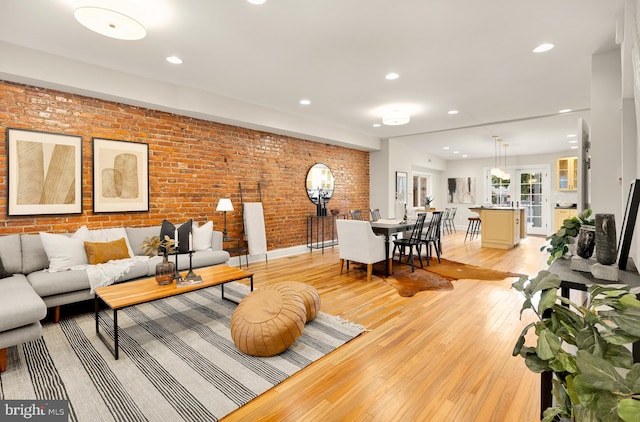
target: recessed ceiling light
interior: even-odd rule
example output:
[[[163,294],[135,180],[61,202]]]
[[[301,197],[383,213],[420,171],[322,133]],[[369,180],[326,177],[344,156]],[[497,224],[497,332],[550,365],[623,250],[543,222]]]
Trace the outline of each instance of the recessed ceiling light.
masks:
[[[467,158],[468,156],[469,155],[465,154],[461,156],[464,158]]]
[[[570,140],[569,142],[570,144],[574,144],[578,142],[577,140]]]
[[[562,109],[557,112],[559,113],[567,113],[572,111],[572,109]]]
[[[571,146],[570,149],[578,149],[578,146]]]
[[[183,60],[176,56],[170,56],[165,59],[170,63],[175,64],[182,64],[183,62]]]
[[[449,116],[450,115],[454,115],[459,113],[459,111],[457,110],[452,110],[448,111]]]
[[[533,50],[534,53],[539,53],[546,52],[554,48],[554,44],[548,43],[545,43],[541,44],[535,48]]]
[[[133,18],[115,11],[108,9],[97,7],[83,6],[85,7],[79,7],[74,10],[74,16],[79,23],[91,30],[102,35],[113,38],[123,40],[138,40],[146,37],[146,30],[144,26]]]
[[[399,78],[399,74],[395,73],[396,72],[392,72],[390,73],[389,73],[384,77],[388,80],[394,80]]]
[[[568,133],[567,138],[574,138],[578,136],[575,134],[569,134]]]
[[[310,105],[311,103],[311,101],[307,99],[303,99],[298,102],[302,105]]]
[[[446,146],[442,148],[445,150],[449,150],[450,148],[451,147]]]
[[[267,1],[265,0],[246,0],[250,3],[256,5],[260,5],[265,3]]]
[[[374,123],[372,126],[376,128],[381,127],[381,124],[379,123]]]
[[[457,151],[453,151],[453,154],[458,154],[461,152]]]

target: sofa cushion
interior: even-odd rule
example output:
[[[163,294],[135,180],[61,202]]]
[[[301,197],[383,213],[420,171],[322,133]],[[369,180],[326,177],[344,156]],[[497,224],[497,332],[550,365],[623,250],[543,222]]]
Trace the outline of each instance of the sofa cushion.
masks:
[[[125,228],[129,242],[129,243],[132,248],[134,255],[143,256],[144,252],[141,247],[144,240],[153,236],[159,236],[160,232],[161,226],[152,226],[150,227],[129,227]]]
[[[46,270],[42,270],[33,272],[27,275],[27,279],[37,294],[42,297],[71,292],[79,290],[89,290],[90,284],[86,270],[72,270],[57,272],[50,272]]]
[[[21,252],[20,235],[16,234],[10,235],[0,236],[0,257],[4,264],[5,270],[13,274],[22,273],[22,259]]]
[[[10,277],[12,274],[5,270],[3,263],[0,256],[0,279]]]
[[[177,251],[180,253],[189,253],[189,234],[192,230],[192,220],[189,220],[177,227],[178,243]],[[171,239],[175,240],[176,232],[176,226],[167,220],[164,220],[161,229],[160,234],[160,238],[163,239],[165,235]]]
[[[49,264],[49,260],[43,246],[40,236],[37,234],[21,234],[22,260],[22,274],[28,274],[32,272],[48,268]]]
[[[192,228],[193,250],[196,251],[211,249],[212,245],[213,223],[214,222],[210,221],[199,227],[196,225]]]
[[[73,237],[69,237],[64,235],[41,232],[40,237],[45,251],[49,260],[49,272],[66,271],[77,265],[84,265],[88,263],[83,240]]]
[[[84,242],[87,257],[89,265],[94,265],[104,263],[113,260],[132,258],[129,254],[125,238],[121,238],[110,242]]]
[[[30,286],[25,276],[21,274],[17,274],[2,280],[1,284],[4,292],[0,297],[0,310],[2,317],[0,317],[0,332],[28,325],[43,319],[46,315],[46,307],[43,301]]]
[[[109,228],[103,229],[89,230],[89,238],[82,240],[93,242],[109,242],[123,238],[127,244],[127,248],[130,256],[132,257],[135,255],[131,246],[129,242],[125,228]]]

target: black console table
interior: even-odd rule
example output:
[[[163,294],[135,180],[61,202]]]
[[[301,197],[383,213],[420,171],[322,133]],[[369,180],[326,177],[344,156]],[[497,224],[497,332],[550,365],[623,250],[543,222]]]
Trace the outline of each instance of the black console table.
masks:
[[[619,270],[619,281],[613,281],[604,280],[593,277],[591,273],[571,270],[570,266],[571,261],[567,259],[556,259],[551,265],[547,271],[558,275],[561,280],[561,295],[567,299],[571,290],[587,291],[589,286],[595,284],[603,285],[612,284],[622,284],[634,288],[640,287],[640,276],[633,265],[629,265],[627,270]],[[553,374],[550,372],[545,372],[541,374],[541,416],[545,409],[553,405],[552,400],[552,380]],[[633,357],[635,362],[640,362],[640,342],[636,342],[632,346]],[[640,294],[637,295],[640,300]]]
[[[322,249],[322,253],[324,253],[324,248],[330,246],[332,247],[338,244],[338,240],[336,234],[335,221],[337,216],[333,215],[319,216],[307,216],[307,246],[311,251],[314,249]]]

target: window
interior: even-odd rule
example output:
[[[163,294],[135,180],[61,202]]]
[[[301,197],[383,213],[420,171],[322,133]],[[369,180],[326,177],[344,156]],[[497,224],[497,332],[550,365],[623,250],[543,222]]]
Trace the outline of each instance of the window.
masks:
[[[425,207],[425,197],[433,195],[431,183],[432,179],[430,174],[418,173],[412,173],[413,181],[413,186],[412,205],[414,208],[421,207]]]
[[[491,203],[495,205],[502,205],[506,206],[510,205],[511,198],[510,197],[510,179],[504,179],[491,175]]]

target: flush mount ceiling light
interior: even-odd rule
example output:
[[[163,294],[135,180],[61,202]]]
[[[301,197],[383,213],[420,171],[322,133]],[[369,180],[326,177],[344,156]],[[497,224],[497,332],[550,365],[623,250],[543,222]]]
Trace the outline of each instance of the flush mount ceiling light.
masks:
[[[383,116],[382,121],[384,125],[389,125],[394,126],[407,124],[410,120],[410,115],[407,113],[399,110],[395,110]]]
[[[121,13],[108,9],[98,7],[85,6],[74,9],[74,16],[79,23],[91,30],[102,35],[113,38],[123,40],[138,40],[146,37],[146,30],[143,25],[134,19]]]
[[[539,53],[546,52],[554,48],[554,44],[548,43],[543,43],[536,47],[533,51],[535,53]]]

